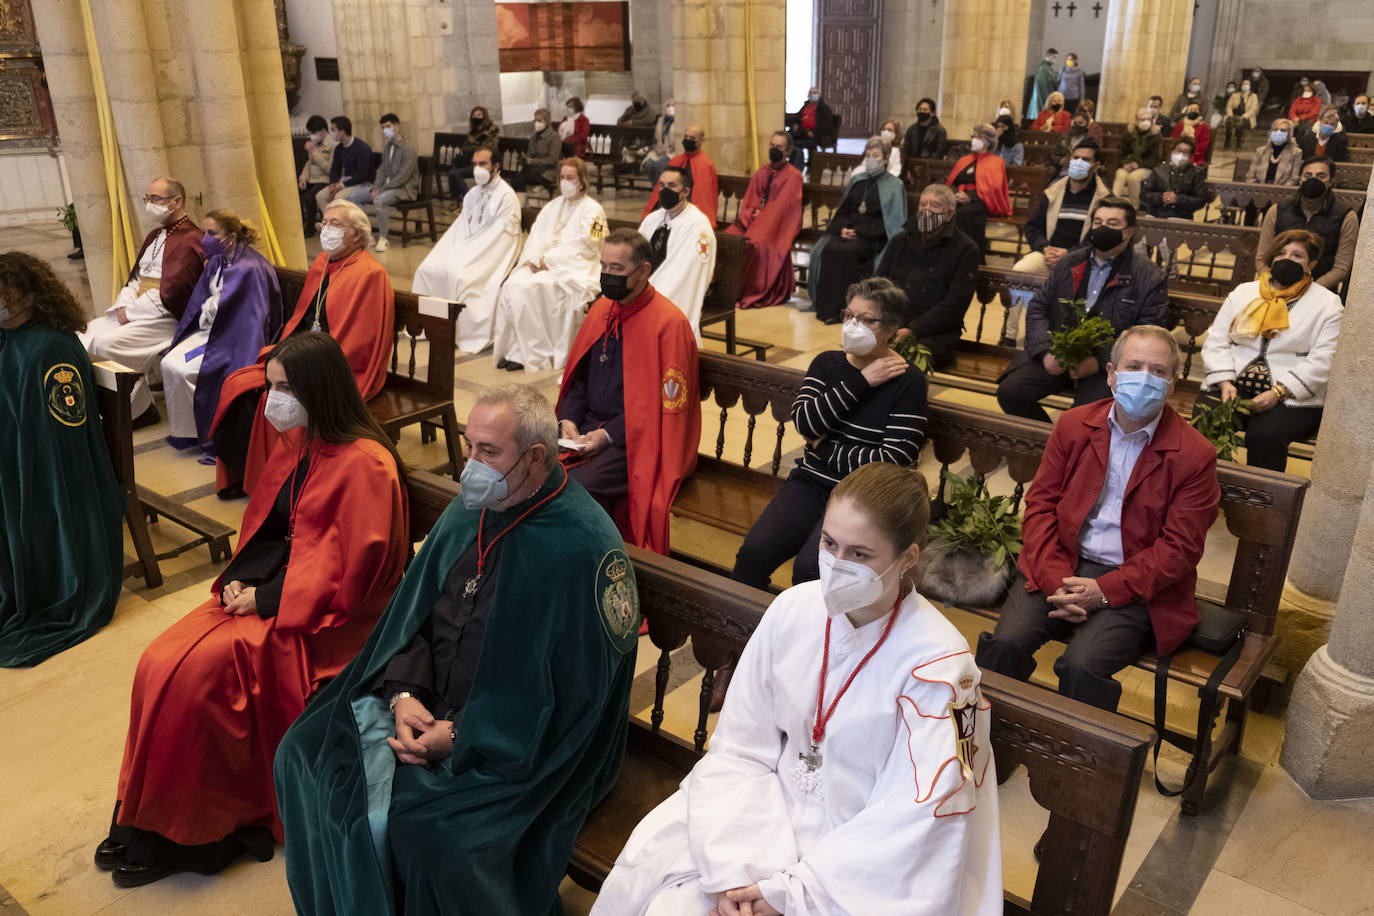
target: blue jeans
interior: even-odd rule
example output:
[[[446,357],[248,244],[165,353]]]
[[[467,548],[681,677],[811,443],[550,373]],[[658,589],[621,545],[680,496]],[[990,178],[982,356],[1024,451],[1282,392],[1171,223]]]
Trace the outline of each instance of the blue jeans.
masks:
[[[380,239],[387,239],[389,231],[389,221],[391,213],[390,205],[408,199],[402,189],[390,189],[377,192],[377,196],[373,199],[378,221],[378,235]]]

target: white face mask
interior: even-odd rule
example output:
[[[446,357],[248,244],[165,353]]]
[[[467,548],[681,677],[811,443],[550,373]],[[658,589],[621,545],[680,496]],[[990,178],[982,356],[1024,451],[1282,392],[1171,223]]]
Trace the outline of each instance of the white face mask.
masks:
[[[884,164],[881,158],[876,158],[868,157],[863,161],[863,166],[866,171],[871,174],[875,174],[880,172],[884,169]]]
[[[1149,119],[1143,119],[1137,122],[1138,128],[1142,131],[1148,131],[1152,126],[1153,122]]]
[[[970,142],[970,150],[975,153],[980,153],[984,151],[986,147],[985,141],[980,137],[973,137]]]
[[[1362,103],[1358,103],[1353,106],[1354,113],[1359,117],[1363,117],[1368,110],[1367,104]]]
[[[337,252],[344,246],[345,236],[344,230],[336,226],[326,225],[320,229],[319,237],[323,250],[330,254]]]
[[[277,390],[271,390],[268,394],[264,412],[264,416],[280,434],[289,430],[306,426],[308,418],[305,408],[292,394]]]
[[[548,122],[540,120],[536,120],[534,123],[535,130],[538,132],[545,130],[548,126]]]
[[[881,599],[886,587],[886,576],[898,565],[896,560],[881,574],[864,564],[837,558],[831,553],[821,548],[818,555],[818,562],[823,596],[828,614],[832,617],[865,609],[874,605]]]
[[[997,113],[999,117],[1004,116],[1010,116],[1012,112],[1009,108],[1003,107],[999,108]]]
[[[1171,163],[1176,167],[1184,167],[1189,161],[1189,155],[1185,152],[1176,152],[1171,155]]]
[[[341,142],[342,136],[341,132],[335,130],[331,130],[330,133],[331,138],[336,142]]]
[[[492,176],[490,171],[483,167],[474,167],[473,174],[473,179],[477,185],[483,187],[487,185]]]
[[[1250,84],[1242,84],[1240,88],[1241,88],[1242,93],[1248,93],[1252,90]]]
[[[560,183],[560,191],[563,197],[571,199],[580,193],[580,187],[578,183],[573,181],[563,180]]]
[[[145,205],[145,210],[148,216],[159,225],[163,223],[171,212],[167,206],[150,202]]]
[[[883,129],[880,133],[881,138],[891,143],[895,138],[895,132],[888,129]]]
[[[311,139],[317,146],[323,143],[327,133],[322,131],[311,135]]]
[[[670,118],[675,116],[675,106],[669,105],[664,110],[664,114]]]
[[[394,138],[396,131],[394,127],[382,127],[382,132],[385,138],[389,140]]]
[[[876,348],[877,340],[875,332],[856,319],[851,319],[842,325],[842,348],[847,353],[859,356],[866,355]]]

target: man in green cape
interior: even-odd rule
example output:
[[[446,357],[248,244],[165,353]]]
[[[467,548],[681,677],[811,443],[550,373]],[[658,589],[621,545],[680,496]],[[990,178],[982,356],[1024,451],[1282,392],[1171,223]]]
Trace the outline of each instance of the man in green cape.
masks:
[[[300,914],[548,914],[562,911],[557,890],[584,818],[615,781],[624,750],[639,617],[634,575],[617,529],[597,503],[558,465],[555,416],[547,401],[530,387],[514,386],[483,392],[467,421],[471,457],[462,474],[463,495],[441,515],[362,652],[310,705],[284,737],[275,760],[276,793],[285,829],[287,876]]]

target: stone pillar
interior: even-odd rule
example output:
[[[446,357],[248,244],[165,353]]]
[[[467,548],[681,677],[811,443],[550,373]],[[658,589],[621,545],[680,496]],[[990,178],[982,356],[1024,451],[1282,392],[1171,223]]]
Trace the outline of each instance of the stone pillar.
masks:
[[[887,0],[884,5],[880,57],[881,65],[878,77],[878,120],[896,119],[904,129],[914,120],[916,102],[923,97],[939,98],[946,0]]]
[[[1227,80],[1236,79],[1237,71],[1235,55],[1237,41],[1236,37],[1241,34],[1245,23],[1241,16],[1244,0],[1218,0],[1215,24],[1208,70],[1204,84],[1205,94],[1212,96],[1223,93]]]
[[[1097,118],[1102,121],[1129,122],[1151,93],[1163,95],[1167,106],[1184,83],[1193,21],[1194,0],[1114,0],[1109,5]]]
[[[951,138],[967,138],[973,124],[991,122],[1001,98],[1015,97],[1023,82],[1032,0],[961,0],[947,5],[944,19],[942,72],[939,115]]]
[[[784,123],[786,0],[680,0],[673,4],[673,26],[676,37],[674,96],[685,122],[702,126],[706,134],[705,148],[721,174],[750,175],[760,164],[751,151],[766,151],[769,135]],[[752,63],[754,92],[754,131],[751,144],[750,121],[746,92],[747,63]],[[746,56],[746,17],[752,23],[752,41]]]
[[[85,264],[92,297],[97,313],[102,312],[113,299],[111,264],[111,209],[92,79],[79,0],[43,0],[33,5],[33,12],[61,141],[62,152],[70,182],[86,257]]]
[[[1337,605],[1329,643],[1317,649],[1307,662],[1295,684],[1286,719],[1286,737],[1280,762],[1297,783],[1313,798],[1340,798],[1374,796],[1374,698],[1374,600],[1366,586],[1374,575],[1374,475],[1369,479],[1344,577],[1352,587],[1343,589]]]
[[[1365,344],[1374,337],[1374,275],[1367,265],[1374,254],[1374,221],[1365,220],[1361,228],[1342,327],[1327,389],[1323,422],[1312,467],[1312,485],[1306,496],[1277,626],[1281,639],[1278,662],[1297,672],[1316,648],[1326,640],[1335,601],[1341,593],[1341,581],[1350,581],[1347,567],[1374,461],[1374,451],[1368,446],[1369,430],[1374,428],[1374,355]]]

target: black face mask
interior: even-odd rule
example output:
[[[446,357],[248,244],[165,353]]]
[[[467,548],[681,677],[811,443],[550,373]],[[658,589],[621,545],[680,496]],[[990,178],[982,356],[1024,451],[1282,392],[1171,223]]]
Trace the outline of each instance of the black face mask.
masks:
[[[689,153],[697,151],[698,146],[697,141],[693,138],[689,137],[685,137],[682,141],[682,146],[684,151]]]
[[[1300,187],[1300,192],[1303,197],[1312,200],[1321,199],[1327,192],[1327,187],[1325,183],[1315,177],[1311,177],[1304,180]]]
[[[770,147],[769,152],[769,159],[772,164],[777,165],[783,163],[786,157],[783,150],[777,147]]]
[[[604,271],[600,275],[600,283],[602,295],[617,302],[623,301],[629,297],[631,290],[628,275],[611,274]]]
[[[1054,103],[1048,107],[1053,111],[1058,112],[1062,107],[1059,103]]]
[[[470,129],[474,131],[478,130],[485,121],[485,118],[477,118],[475,117],[470,119]]]
[[[1200,112],[1196,111],[1189,111],[1186,115],[1187,119],[1191,120],[1195,120],[1200,118]]]
[[[1281,258],[1274,261],[1270,269],[1271,277],[1282,287],[1286,288],[1299,282],[1307,272],[1298,262],[1288,258]]]
[[[645,106],[647,102],[641,101],[637,101],[632,103],[635,110],[642,110]]]
[[[1124,239],[1124,234],[1122,230],[1106,226],[1097,226],[1090,231],[1087,238],[1095,249],[1101,252],[1110,251],[1123,243]]]
[[[659,195],[659,206],[663,209],[671,210],[679,204],[681,200],[681,196],[679,192],[673,189],[666,187],[661,187]]]
[[[928,122],[932,114],[928,112],[917,112],[917,120],[922,123]]]

